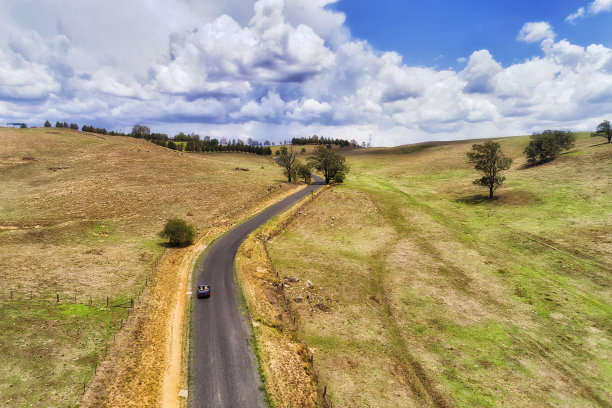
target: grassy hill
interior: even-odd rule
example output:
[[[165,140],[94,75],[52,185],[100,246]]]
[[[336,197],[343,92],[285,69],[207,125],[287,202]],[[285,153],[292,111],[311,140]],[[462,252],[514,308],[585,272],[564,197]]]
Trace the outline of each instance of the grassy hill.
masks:
[[[141,140],[85,133],[63,129],[0,129],[0,317],[0,401],[9,406],[75,406],[105,353],[109,342],[127,316],[130,300],[137,297],[165,247],[158,235],[168,217],[184,218],[202,232],[226,224],[243,211],[287,190],[281,171],[269,158],[241,153],[215,154],[188,154],[175,152]],[[234,171],[237,166],[251,171]]]
[[[320,195],[268,247],[279,276],[288,276],[286,292],[293,308],[298,311],[303,338],[312,350],[319,377],[336,406],[366,407],[479,406],[611,406],[612,398],[612,145],[580,133],[576,147],[552,162],[527,168],[522,153],[528,137],[499,138],[503,151],[515,160],[495,200],[486,200],[487,191],[471,184],[479,176],[465,159],[473,141],[429,143],[386,149],[356,150],[347,157],[352,170],[344,184]]]

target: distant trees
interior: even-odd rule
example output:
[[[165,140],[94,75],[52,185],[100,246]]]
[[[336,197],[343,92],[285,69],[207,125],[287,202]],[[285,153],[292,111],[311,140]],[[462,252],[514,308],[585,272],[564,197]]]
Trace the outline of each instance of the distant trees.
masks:
[[[607,138],[608,143],[610,143],[612,139],[612,132],[611,128],[610,123],[608,120],[604,120],[603,122],[598,125],[595,132],[591,134],[592,137],[596,137],[599,136]]]
[[[63,128],[63,123],[62,123],[58,121],[57,121],[55,125],[56,128]]]
[[[345,162],[345,157],[319,144],[314,150],[313,154],[307,159],[310,166],[322,172],[325,178],[325,183],[328,184],[338,176],[340,176],[343,180],[345,175],[350,171],[349,167]]]
[[[524,152],[529,163],[534,163],[537,161],[543,161],[553,159],[559,155],[564,150],[568,150],[574,147],[576,138],[575,134],[569,131],[553,130],[546,130],[540,133],[535,133],[530,136],[530,141]]]
[[[295,181],[297,180],[297,175],[296,160],[297,152],[293,149],[293,145],[289,150],[286,146],[283,146],[280,151],[280,154],[278,159],[278,163],[283,169],[283,173],[288,180],[288,182]]]
[[[130,135],[135,138],[147,138],[151,133],[150,129],[149,127],[144,125],[137,124],[133,126],[132,131]]]
[[[473,184],[489,188],[489,199],[492,199],[494,191],[500,187],[505,180],[505,177],[500,175],[500,172],[509,168],[513,160],[506,157],[501,151],[501,147],[498,142],[487,141],[482,144],[472,144],[472,152],[467,153],[468,161],[474,165],[475,169],[484,173],[484,177],[474,180]]]
[[[71,123],[70,125],[70,129],[77,130],[78,130],[78,124],[74,123]]]
[[[47,119],[44,124],[44,127],[51,127],[51,124]]]
[[[177,218],[173,218],[168,220],[163,230],[159,234],[160,237],[165,238],[169,238],[169,242],[171,246],[183,247],[192,244],[195,236],[194,228],[185,221]]]
[[[356,142],[353,143],[343,139],[336,139],[321,137],[314,135],[310,137],[293,138],[291,141],[291,144],[296,145],[305,145],[309,144],[320,145],[329,145],[333,144],[342,147],[351,146],[355,147],[359,147],[359,144]]]

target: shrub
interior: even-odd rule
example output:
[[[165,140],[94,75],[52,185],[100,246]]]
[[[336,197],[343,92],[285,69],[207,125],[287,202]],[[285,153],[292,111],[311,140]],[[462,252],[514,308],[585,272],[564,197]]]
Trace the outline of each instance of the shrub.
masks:
[[[192,244],[195,236],[194,228],[185,221],[181,219],[174,218],[168,220],[162,232],[158,235],[163,238],[169,238],[169,242],[171,246],[183,247]]]
[[[337,183],[343,183],[344,179],[344,174],[342,173],[337,173],[334,178],[334,181]]]

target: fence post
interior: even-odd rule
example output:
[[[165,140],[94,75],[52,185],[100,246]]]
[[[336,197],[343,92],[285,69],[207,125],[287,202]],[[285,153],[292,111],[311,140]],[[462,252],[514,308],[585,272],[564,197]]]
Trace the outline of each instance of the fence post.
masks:
[[[30,296],[30,300],[32,300],[33,296],[31,291]]]
[[[131,302],[131,306],[129,307],[133,308],[134,306],[134,301],[132,297]]]
[[[13,291],[11,291],[11,300],[13,300]]]
[[[110,306],[109,305],[109,298],[107,295],[106,303],[106,307]]]
[[[92,297],[90,294],[90,297],[89,304],[92,305]]]
[[[327,388],[328,387],[324,386],[323,397],[325,397],[326,396],[326,392]]]
[[[121,319],[120,327],[122,330],[123,324],[123,319]]]
[[[56,294],[56,302],[59,303],[59,294]]]

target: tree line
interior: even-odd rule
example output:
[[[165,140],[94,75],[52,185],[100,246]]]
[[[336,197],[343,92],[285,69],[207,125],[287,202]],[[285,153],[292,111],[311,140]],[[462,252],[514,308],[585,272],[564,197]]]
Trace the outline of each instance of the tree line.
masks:
[[[487,141],[482,144],[472,144],[472,151],[467,153],[468,161],[474,165],[475,169],[483,173],[482,177],[473,181],[475,185],[483,186],[489,189],[489,199],[493,198],[494,191],[501,187],[506,177],[499,174],[510,167],[513,161],[502,153],[500,143]],[[529,165],[537,165],[554,159],[563,151],[567,151],[575,146],[576,135],[572,132],[559,130],[544,130],[543,132],[531,134],[530,141],[523,151]],[[591,133],[591,137],[605,137],[609,144],[612,140],[612,131],[609,120],[605,120],[597,126],[596,131]]]
[[[292,145],[334,145],[342,147],[349,147],[347,146],[355,147],[359,147],[359,144],[354,140],[350,141],[343,139],[336,139],[321,137],[315,135],[308,137],[294,138],[290,141]]]

